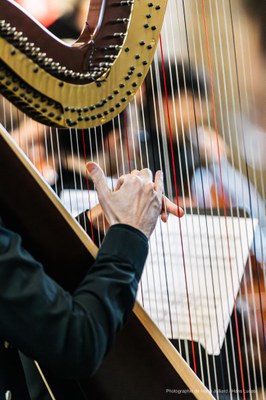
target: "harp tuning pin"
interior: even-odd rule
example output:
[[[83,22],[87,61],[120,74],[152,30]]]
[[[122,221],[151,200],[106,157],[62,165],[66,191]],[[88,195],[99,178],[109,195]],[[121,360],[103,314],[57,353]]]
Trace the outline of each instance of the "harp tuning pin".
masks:
[[[105,55],[104,58],[107,59],[115,60],[117,57],[116,55]]]
[[[104,67],[109,68],[112,64],[108,62],[101,62],[100,64],[99,62],[99,67]]]
[[[118,32],[119,33],[114,33],[113,35],[114,37],[118,37],[122,38],[126,36],[126,33]]]
[[[67,70],[67,68],[64,72],[64,75],[67,76],[74,74],[75,73],[71,70]]]
[[[115,45],[110,45],[105,49],[108,50],[114,50],[119,51],[122,47],[123,46]]]
[[[123,23],[127,24],[129,21],[129,19],[127,18],[117,18],[115,22],[119,23]]]
[[[14,34],[14,36],[16,39],[22,36],[22,32],[20,31],[21,32],[16,31]]]
[[[120,2],[121,6],[130,6],[134,4],[134,1],[132,0],[123,0]]]
[[[21,36],[21,37],[18,38],[18,39],[20,43],[21,44],[22,44],[28,41],[28,38],[26,37]]]

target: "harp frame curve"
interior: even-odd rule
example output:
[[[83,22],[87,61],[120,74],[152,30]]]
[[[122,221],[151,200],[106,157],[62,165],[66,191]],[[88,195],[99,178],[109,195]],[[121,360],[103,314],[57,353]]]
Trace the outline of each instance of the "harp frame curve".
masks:
[[[58,75],[50,70],[57,64],[50,54],[44,53],[12,23],[5,19],[5,4],[14,10],[14,3],[9,0],[0,0],[0,58],[1,62],[0,87],[1,92],[19,108],[36,120],[50,126],[83,128],[94,127],[108,122],[125,109],[142,83],[147,73],[155,51],[164,17],[167,0],[163,0],[158,3],[151,3],[146,0],[126,1],[117,2],[109,0],[110,5],[116,12],[121,8],[131,9],[127,32],[113,32],[112,42],[124,38],[123,44],[117,46],[112,44],[118,52],[117,56],[103,52],[113,62],[99,62],[100,71],[89,75],[83,72],[78,72],[62,67],[63,73]],[[86,28],[80,38],[71,49],[76,54],[83,54],[82,49],[87,53],[94,50],[96,38],[102,43],[103,30],[96,29],[94,43]],[[64,49],[63,45],[58,41],[59,48]],[[104,15],[102,25],[106,25],[105,19]],[[87,40],[87,49],[84,45]],[[32,58],[32,54],[37,56]]]

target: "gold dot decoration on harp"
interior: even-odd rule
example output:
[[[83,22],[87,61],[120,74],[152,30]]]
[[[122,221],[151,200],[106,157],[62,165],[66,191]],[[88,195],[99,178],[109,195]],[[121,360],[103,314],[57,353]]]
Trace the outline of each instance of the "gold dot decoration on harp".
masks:
[[[167,0],[157,0],[155,2],[135,0],[133,1],[117,1],[117,6],[130,7],[130,16],[127,20],[128,26],[126,33],[117,32],[118,40],[123,33],[123,41],[121,46],[112,45],[117,53],[115,57],[106,52],[106,61],[99,62],[97,66],[91,65],[89,70],[83,74],[69,71],[36,46],[21,33],[4,21],[0,21],[0,46],[1,76],[5,75],[0,84],[1,91],[18,106],[22,104],[25,112],[35,119],[52,126],[81,128],[98,126],[110,120],[123,110],[132,99],[146,76],[155,51],[164,17]],[[8,34],[16,37],[18,45],[7,39]],[[11,73],[11,83],[7,75]],[[115,33],[111,39],[114,41]]]

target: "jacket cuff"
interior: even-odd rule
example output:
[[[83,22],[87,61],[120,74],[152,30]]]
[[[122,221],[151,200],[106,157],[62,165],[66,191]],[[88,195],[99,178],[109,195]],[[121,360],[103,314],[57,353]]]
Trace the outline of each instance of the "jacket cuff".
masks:
[[[119,259],[128,262],[132,265],[136,272],[136,277],[139,282],[146,260],[148,253],[149,246],[147,237],[139,230],[131,226],[123,224],[115,224],[110,227],[105,237],[102,245],[100,249],[100,253],[111,254]]]

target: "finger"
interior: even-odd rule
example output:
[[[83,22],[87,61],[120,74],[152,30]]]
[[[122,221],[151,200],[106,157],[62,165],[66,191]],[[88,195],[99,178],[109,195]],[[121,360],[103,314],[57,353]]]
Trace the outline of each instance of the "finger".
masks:
[[[146,168],[141,170],[139,170],[137,175],[142,178],[142,179],[146,181],[151,182],[153,181],[153,175],[150,169]]]
[[[135,169],[133,170],[132,170],[130,174],[133,175],[139,175],[140,171],[136,169]]]
[[[162,203],[163,184],[163,175],[162,171],[157,171],[155,175],[154,188],[154,189],[157,193],[157,195],[159,199],[159,201]]]
[[[120,176],[117,182],[115,187],[115,191],[119,190],[124,183],[125,179],[125,175],[121,175],[123,176]]]
[[[95,186],[95,188],[98,194],[99,200],[104,197],[111,192],[107,185],[104,173],[98,164],[97,164],[93,162],[88,162],[86,165],[87,170]]]
[[[161,219],[165,224],[167,222],[168,218],[168,213],[164,210],[162,210],[161,213]]]
[[[172,214],[180,218],[184,215],[184,213],[183,209],[171,201],[165,196],[163,196],[162,205],[162,212],[166,213],[168,216],[168,214]]]

